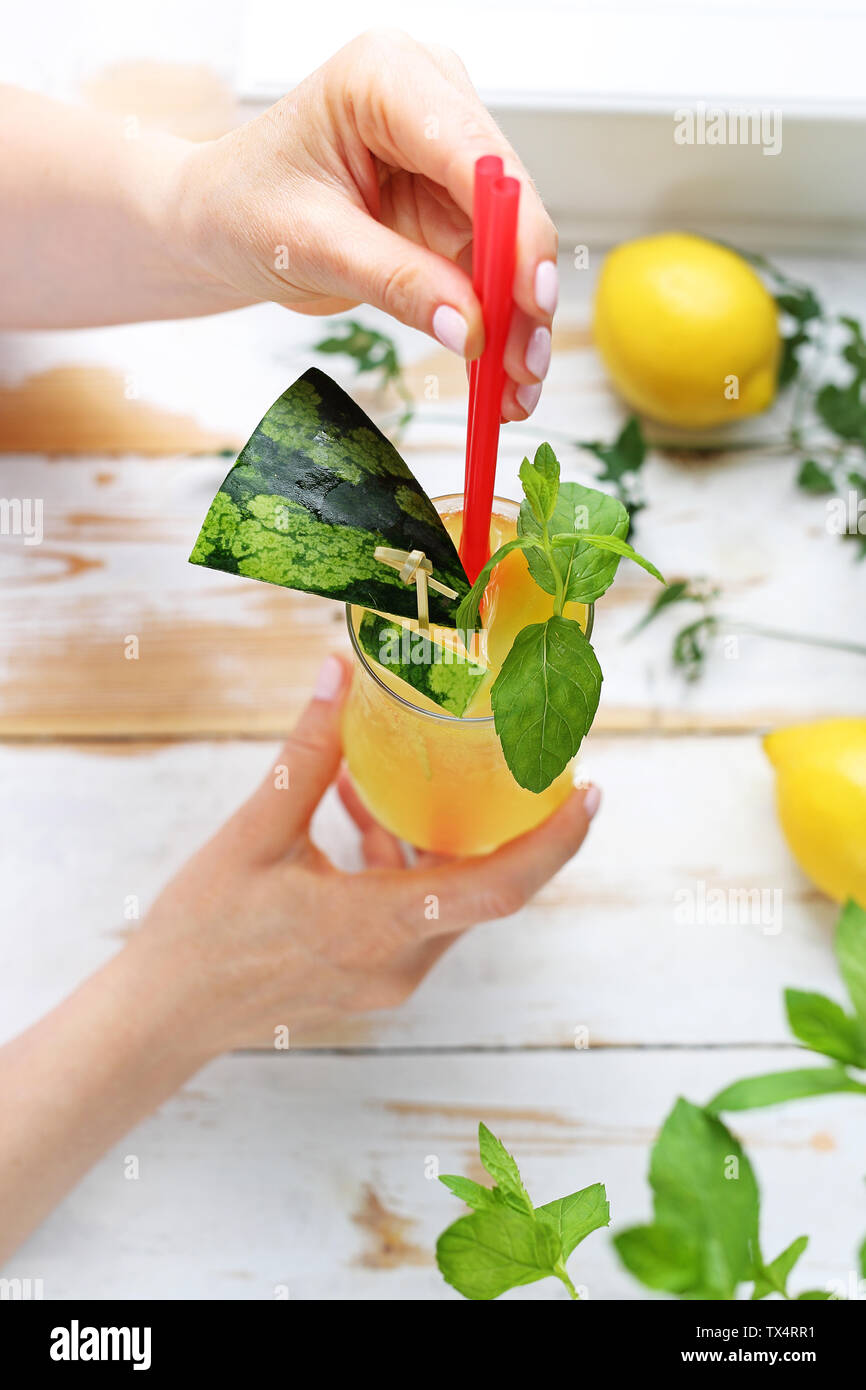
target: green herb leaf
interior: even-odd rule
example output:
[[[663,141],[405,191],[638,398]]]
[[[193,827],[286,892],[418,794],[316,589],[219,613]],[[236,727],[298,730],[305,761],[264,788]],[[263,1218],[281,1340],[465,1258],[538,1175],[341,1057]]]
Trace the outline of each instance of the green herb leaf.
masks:
[[[759,1300],[774,1292],[778,1293],[787,1298],[787,1280],[794,1267],[808,1246],[809,1240],[807,1236],[801,1236],[793,1241],[788,1247],[768,1265],[761,1264],[755,1278],[752,1300]]]
[[[616,536],[595,534],[583,531],[580,538],[582,544],[588,544],[602,550],[608,551],[620,557],[628,558],[648,572],[662,584],[666,583],[663,576],[651,562],[641,555],[626,541]],[[550,542],[555,546],[574,545],[573,535],[553,535]]]
[[[450,1191],[467,1205],[476,1210],[488,1210],[499,1207],[503,1204],[502,1196],[497,1190],[488,1188],[468,1178],[458,1175],[439,1175],[439,1179]]]
[[[645,1287],[674,1294],[685,1294],[700,1284],[700,1253],[697,1241],[681,1229],[655,1224],[631,1227],[613,1236],[613,1243],[623,1264]]]
[[[866,1025],[866,910],[850,899],[845,905],[838,920],[835,939],[835,951],[842,975],[859,1020]]]
[[[686,679],[691,682],[697,679],[700,675],[709,650],[710,643],[718,631],[718,618],[712,614],[706,614],[695,622],[687,625],[674,635],[672,647],[672,663],[681,670]]]
[[[743,1079],[723,1089],[707,1104],[707,1110],[712,1113],[738,1111],[762,1107],[819,1095],[850,1092],[866,1094],[866,1086],[856,1081],[840,1066],[797,1069],[789,1071],[765,1074]]]
[[[553,513],[559,488],[560,474],[560,467],[554,451],[548,443],[543,443],[536,452],[534,462],[530,463],[528,458],[524,458],[519,471],[519,476],[526,497],[530,504],[537,519],[541,524],[549,521]]]
[[[813,1290],[805,1290],[797,1295],[797,1301],[827,1301],[833,1299],[833,1293],[823,1290]]]
[[[740,1144],[719,1119],[681,1098],[668,1116],[652,1151],[649,1176],[654,1195],[654,1222],[651,1237],[646,1227],[638,1228],[640,1236],[628,1231],[614,1242],[621,1256],[633,1273],[649,1268],[655,1281],[652,1285],[696,1299],[732,1299],[739,1284],[751,1276],[753,1249],[757,1247],[759,1201],[754,1172]]]
[[[835,487],[832,475],[812,459],[806,459],[802,463],[797,476],[797,484],[802,490],[815,495],[826,495],[833,492]]]
[[[842,387],[832,384],[825,385],[816,395],[815,408],[818,415],[833,432],[842,439],[856,441],[866,446],[866,404],[862,398],[863,379],[855,377],[848,386]]]
[[[798,288],[784,292],[776,296],[776,301],[780,309],[801,323],[805,323],[821,316],[822,308],[813,291],[807,286],[799,286]]]
[[[576,1246],[592,1231],[609,1223],[609,1210],[603,1185],[597,1184],[534,1210],[521,1178],[515,1159],[482,1122],[479,1126],[479,1148],[483,1164],[497,1184],[491,1191],[471,1180],[447,1174],[439,1177],[445,1186],[477,1210],[449,1226],[437,1242],[437,1262],[444,1278],[468,1299],[492,1300],[507,1290],[550,1276],[560,1279],[574,1299],[577,1295],[564,1264]]]
[[[455,626],[462,632],[471,632],[478,628],[480,606],[493,570],[507,555],[518,549],[525,551],[541,543],[533,537],[519,535],[498,548],[481,570],[470,590],[458,607]]]
[[[637,472],[644,462],[646,455],[646,445],[638,418],[633,416],[629,418],[613,445],[606,445],[600,442],[584,442],[581,446],[599,458],[605,466],[598,476],[601,481],[609,481],[619,485],[627,475]]]
[[[558,496],[548,524],[550,534],[574,535],[574,545],[558,547],[552,562],[541,546],[543,530],[529,502],[522,503],[518,521],[518,534],[537,541],[539,546],[526,554],[531,576],[543,590],[552,595],[557,593],[557,582],[552,569],[553,562],[558,568],[565,602],[591,603],[600,597],[612,583],[618,563],[618,557],[583,542],[581,533],[626,538],[629,525],[628,513],[621,502],[605,493],[573,482],[560,484]]]
[[[518,784],[536,793],[550,785],[574,757],[596,714],[603,678],[595,653],[576,621],[554,615],[546,623],[529,625],[518,634],[490,691],[496,731],[507,763]]]
[[[595,1230],[610,1225],[610,1210],[603,1184],[597,1183],[568,1196],[546,1204],[535,1209],[536,1218],[550,1220],[558,1236],[562,1259],[567,1259],[580,1242]]]
[[[535,1221],[534,1215],[503,1206],[500,1210],[478,1211],[460,1219],[447,1228],[439,1238],[436,1249],[437,1264],[444,1278],[465,1297],[472,1300],[492,1300],[511,1288],[526,1285],[555,1274],[559,1253],[559,1244],[555,1232],[547,1223]]]
[[[484,1123],[479,1123],[479,1148],[482,1164],[493,1179],[506,1202],[517,1209],[532,1213],[533,1207],[522,1181],[517,1163],[501,1142]]]
[[[866,1067],[866,1036],[858,1018],[847,1015],[838,1003],[820,994],[789,989],[784,992],[787,1014],[791,1030],[798,1039],[811,1049],[845,1063],[859,1067]]]

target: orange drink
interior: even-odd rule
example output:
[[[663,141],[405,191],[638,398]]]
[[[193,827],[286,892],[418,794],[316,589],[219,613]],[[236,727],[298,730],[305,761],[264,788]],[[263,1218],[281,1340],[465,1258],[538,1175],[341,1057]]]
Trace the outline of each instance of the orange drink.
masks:
[[[452,716],[364,652],[357,636],[364,609],[347,607],[349,631],[355,656],[355,669],[343,721],[344,750],[350,773],[361,799],[380,823],[407,842],[428,850],[459,855],[482,854],[540,824],[565,800],[572,786],[572,763],[540,794],[519,787],[505,761],[491,714],[490,689],[517,633],[528,624],[544,622],[553,612],[553,597],[543,592],[531,577],[524,554],[515,550],[496,566],[487,589],[482,613],[488,672],[462,718]],[[490,553],[515,536],[519,509],[516,503],[496,498],[490,529]],[[452,496],[434,500],[454,543],[459,545],[462,522],[462,496]],[[589,637],[593,606],[573,603],[565,606],[564,615],[578,620]]]

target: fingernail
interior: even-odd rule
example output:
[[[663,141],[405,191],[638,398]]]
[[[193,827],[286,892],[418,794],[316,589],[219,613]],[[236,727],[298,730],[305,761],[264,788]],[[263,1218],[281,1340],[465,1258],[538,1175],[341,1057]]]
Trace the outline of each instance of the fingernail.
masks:
[[[344,669],[342,664],[336,656],[330,654],[319,669],[314,691],[314,699],[329,702],[333,702],[341,692],[344,678]]]
[[[550,260],[539,262],[535,276],[534,288],[536,302],[540,310],[544,313],[552,316],[556,310],[558,299],[558,271],[556,263]]]
[[[463,357],[468,333],[468,326],[462,315],[450,305],[440,305],[434,312],[432,324],[434,333],[439,342],[448,349]]]
[[[542,389],[541,382],[527,385],[522,385],[516,390],[515,395],[518,404],[525,410],[528,415],[532,414],[537,404],[541,394]]]
[[[601,793],[599,788],[595,784],[590,784],[585,791],[583,799],[583,806],[585,814],[588,820],[592,819],[596,813],[599,807],[601,799]]]
[[[530,336],[525,356],[525,364],[528,371],[540,380],[544,379],[549,368],[551,353],[551,333],[546,327],[537,327]]]

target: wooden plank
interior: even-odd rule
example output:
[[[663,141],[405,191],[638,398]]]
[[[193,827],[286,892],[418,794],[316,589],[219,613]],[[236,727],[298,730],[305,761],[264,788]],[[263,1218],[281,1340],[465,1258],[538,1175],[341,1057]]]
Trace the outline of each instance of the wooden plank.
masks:
[[[109,1154],[2,1271],[6,1277],[42,1278],[45,1298],[171,1298],[365,1300],[454,1299],[432,1262],[436,1237],[464,1208],[426,1173],[433,1157],[441,1170],[480,1177],[476,1141],[477,1123],[483,1118],[515,1152],[534,1200],[549,1201],[597,1180],[606,1182],[615,1231],[649,1216],[650,1202],[645,1175],[652,1136],[678,1093],[700,1102],[737,1076],[776,1066],[783,1059],[774,1051],[664,1053],[628,1050],[537,1055],[346,1058],[300,1056],[232,1057],[213,1064]],[[774,1254],[803,1232],[811,1243],[791,1283],[797,1289],[836,1280],[856,1295],[855,1248],[866,1226],[862,1173],[862,1103],[837,1096],[734,1117],[758,1173],[763,1195],[763,1245]],[[575,1281],[592,1298],[635,1299],[648,1295],[618,1264],[607,1230],[590,1236],[569,1263]],[[554,1280],[506,1295],[517,1300],[566,1298]],[[130,1154],[139,1159],[140,1179],[124,1180],[124,1160]]]
[[[0,496],[43,499],[45,540],[34,547],[4,536],[0,565],[10,599],[0,635],[0,737],[277,736],[298,708],[322,654],[342,637],[338,606],[188,567],[185,559],[228,461],[219,457],[181,458],[165,450],[200,450],[245,437],[268,404],[309,362],[321,327],[267,304],[197,322],[136,325],[63,334],[6,335],[0,342],[0,449],[18,449],[67,450],[61,462],[15,452],[0,458]],[[853,563],[852,548],[826,532],[825,502],[797,492],[790,458],[736,453],[701,462],[654,456],[644,470],[649,507],[639,517],[638,544],[672,577],[702,577],[724,589],[720,612],[736,621],[864,642],[863,567]],[[744,730],[863,707],[863,657],[739,636],[726,625],[704,682],[688,688],[669,666],[671,633],[698,611],[677,611],[633,642],[624,641],[656,592],[649,577],[625,566],[616,587],[599,606],[596,640],[607,676],[598,727],[611,730]],[[561,323],[541,405],[530,423],[503,430],[498,487],[514,496],[521,457],[547,436],[557,444],[567,476],[591,481],[595,464],[568,441],[613,438],[623,414],[592,348],[589,329],[593,272],[577,271],[564,259]],[[364,319],[396,334],[420,411],[402,446],[418,476],[434,495],[461,487],[466,388],[460,361],[366,309]],[[792,262],[792,272],[818,284],[831,304],[853,311],[862,297],[854,262]],[[331,358],[321,360],[375,416],[386,421],[393,406]],[[784,403],[773,415],[742,426],[750,438],[780,431],[788,407]],[[131,671],[121,655],[124,635],[139,634],[143,656]],[[21,433],[28,417],[37,434]]]
[[[0,488],[4,496],[44,498],[44,540],[40,546],[9,536],[0,557],[7,594],[7,615],[0,634],[0,735],[7,737],[115,737],[279,734],[295,716],[325,651],[344,642],[342,609],[336,604],[188,565],[187,558],[207,505],[228,465],[222,458],[111,462],[96,459],[58,464],[22,457],[0,462]],[[784,510],[768,520],[765,499],[778,489],[778,464],[740,459],[695,475],[662,460],[649,465],[648,484],[655,496],[637,541],[672,576],[706,576],[725,585],[724,612],[742,621],[848,639],[866,637],[855,595],[864,578],[852,562],[850,548],[827,534],[814,534],[818,502],[792,494]],[[599,721],[600,729],[750,729],[863,707],[864,657],[740,637],[719,642],[704,681],[690,687],[669,666],[670,634],[697,613],[679,611],[632,642],[624,640],[646,610],[656,587],[644,573],[626,565],[616,586],[599,605],[595,639],[606,676]],[[460,485],[458,451],[443,448],[441,435],[434,449],[411,457],[423,481],[434,492]],[[525,442],[510,447],[500,472],[515,471]],[[139,637],[140,659],[125,660],[125,637]]]
[[[807,884],[790,858],[775,821],[771,772],[756,740],[744,737],[620,738],[593,736],[582,769],[602,786],[605,799],[583,850],[529,908],[509,921],[481,926],[452,949],[405,1008],[359,1020],[316,1036],[316,1044],[418,1047],[572,1046],[577,1028],[586,1028],[592,1044],[673,1043],[776,1043],[789,1038],[780,1005],[787,984],[841,994],[830,942],[836,908]],[[218,827],[272,764],[277,745],[229,742],[92,750],[58,747],[0,748],[0,867],[7,903],[0,975],[0,1020],[7,1036],[40,1015],[116,949],[123,932],[125,899],[137,894],[142,913],[173,871]],[[329,800],[321,811],[316,835],[337,864],[356,867],[356,839],[339,805]],[[729,893],[762,890],[763,910],[752,917],[728,897],[727,921],[713,926],[701,906],[707,892],[720,888]]]

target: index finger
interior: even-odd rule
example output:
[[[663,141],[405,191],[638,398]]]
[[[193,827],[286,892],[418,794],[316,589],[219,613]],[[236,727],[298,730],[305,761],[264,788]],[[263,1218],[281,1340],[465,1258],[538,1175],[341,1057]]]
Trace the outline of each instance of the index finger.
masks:
[[[600,801],[600,793],[594,785],[574,790],[566,802],[544,823],[488,855],[417,868],[403,873],[393,889],[397,899],[393,909],[405,921],[417,924],[417,936],[423,937],[460,932],[477,923],[514,914],[571,859],[583,842]]]
[[[456,54],[447,62],[441,49],[431,51],[399,31],[374,32],[352,42],[344,52],[354,114],[361,135],[371,152],[388,163],[427,177],[446,189],[457,206],[472,219],[475,161],[484,154],[501,156],[505,174],[518,178],[521,183],[514,292],[515,301],[529,316],[550,320],[556,302],[549,289],[550,273],[538,275],[539,267],[556,261],[558,235],[524,166],[480,100]]]

